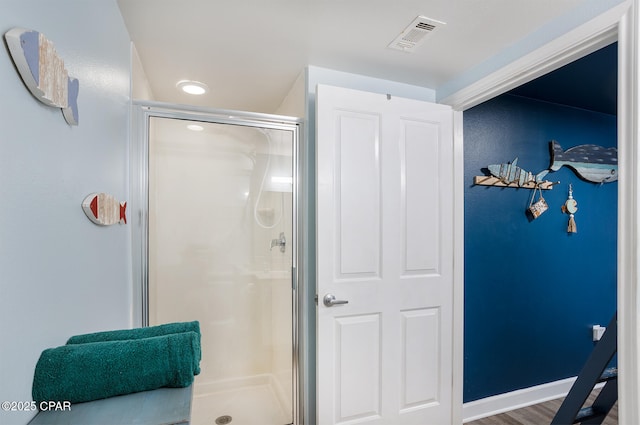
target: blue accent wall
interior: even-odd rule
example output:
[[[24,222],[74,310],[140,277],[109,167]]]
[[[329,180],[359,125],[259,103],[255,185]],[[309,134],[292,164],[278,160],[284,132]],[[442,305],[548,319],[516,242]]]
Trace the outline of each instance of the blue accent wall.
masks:
[[[464,112],[465,236],[465,330],[464,353],[464,401],[467,402],[578,375],[593,346],[591,328],[594,324],[606,326],[616,309],[617,182],[599,185],[581,180],[571,169],[564,167],[547,175],[546,179],[562,182],[543,194],[550,208],[536,220],[530,221],[525,214],[532,190],[479,186],[473,186],[473,176],[488,174],[486,168],[490,164],[509,162],[519,156],[518,165],[534,174],[550,167],[549,140],[557,140],[564,149],[583,144],[595,144],[610,148],[617,145],[616,116],[510,95],[503,95]],[[567,198],[569,182],[573,185],[573,194],[579,205],[575,217],[578,233],[567,234],[568,215],[560,210]]]

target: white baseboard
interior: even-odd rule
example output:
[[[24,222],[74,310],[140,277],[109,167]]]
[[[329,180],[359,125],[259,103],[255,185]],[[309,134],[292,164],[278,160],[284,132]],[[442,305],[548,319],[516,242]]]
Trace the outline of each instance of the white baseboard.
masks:
[[[464,423],[532,405],[566,396],[577,377],[573,377],[539,385],[494,396],[481,399],[463,404],[463,421]]]

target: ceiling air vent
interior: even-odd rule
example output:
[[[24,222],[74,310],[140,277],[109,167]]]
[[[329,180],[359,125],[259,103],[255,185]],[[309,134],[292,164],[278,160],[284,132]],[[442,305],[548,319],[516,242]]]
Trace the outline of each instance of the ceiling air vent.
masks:
[[[418,16],[396,39],[391,42],[388,46],[390,48],[407,52],[412,52],[424,39],[428,34],[432,33],[445,23],[422,16]]]

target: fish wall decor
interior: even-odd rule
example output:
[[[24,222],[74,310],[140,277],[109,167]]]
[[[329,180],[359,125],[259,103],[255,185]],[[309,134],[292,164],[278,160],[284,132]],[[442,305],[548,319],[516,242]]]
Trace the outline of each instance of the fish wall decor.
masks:
[[[101,225],[110,225],[118,223],[122,223],[126,224],[126,202],[122,203],[118,202],[113,196],[105,193],[92,193],[86,197],[82,203],[82,208],[89,219],[96,224]]]
[[[546,169],[536,174],[525,170],[517,166],[518,158],[516,157],[512,162],[508,163],[494,164],[488,165],[487,169],[489,170],[490,175],[478,176],[474,176],[474,184],[476,185],[533,189],[550,190],[557,182],[548,181],[542,179],[549,173]]]
[[[516,157],[511,163],[493,164],[488,166],[489,173],[506,184],[510,184],[515,183],[521,187],[528,183],[540,183],[548,172],[548,170],[544,170],[534,176],[532,173],[521,168],[517,164],[518,158]]]
[[[551,160],[550,170],[555,171],[566,165],[574,170],[578,176],[588,181],[596,183],[604,183],[616,181],[618,178],[618,171],[617,148],[613,147],[609,148],[605,148],[601,146],[590,144],[575,146],[564,151],[561,146],[557,141],[553,140],[550,142]]]
[[[61,108],[64,118],[69,125],[78,125],[78,106],[77,102],[79,90],[79,81],[69,76],[63,60],[59,57],[52,42],[47,39],[43,34],[37,31],[20,28],[13,28],[5,33],[5,38],[13,61],[23,81],[32,94],[43,103],[49,106]]]

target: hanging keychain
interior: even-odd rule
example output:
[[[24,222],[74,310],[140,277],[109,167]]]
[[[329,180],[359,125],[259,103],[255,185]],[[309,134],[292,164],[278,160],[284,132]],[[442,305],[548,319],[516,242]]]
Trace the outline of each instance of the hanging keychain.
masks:
[[[569,214],[569,219],[567,231],[569,233],[577,233],[577,228],[574,217],[575,212],[578,210],[577,205],[577,201],[573,197],[572,185],[570,182],[569,187],[569,192],[568,199],[562,207],[562,211]]]

